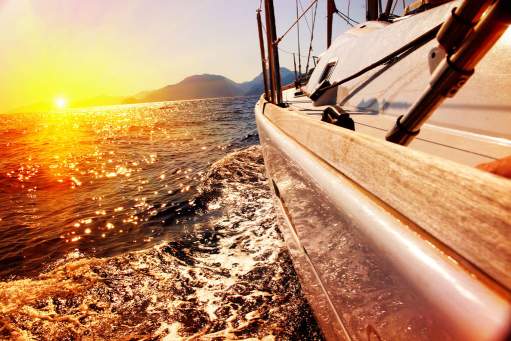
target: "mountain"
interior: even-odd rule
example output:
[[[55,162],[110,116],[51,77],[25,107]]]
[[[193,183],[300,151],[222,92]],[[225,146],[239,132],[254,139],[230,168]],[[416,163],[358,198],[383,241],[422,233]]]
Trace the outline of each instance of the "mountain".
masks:
[[[72,101],[71,105],[75,108],[84,107],[99,106],[119,104],[127,104],[163,101],[223,97],[261,95],[264,90],[262,72],[257,76],[249,81],[241,83],[237,83],[223,76],[219,75],[206,74],[189,76],[178,83],[169,85],[159,89],[153,90],[143,91],[129,97],[108,96],[104,95],[92,98]],[[23,112],[46,111],[54,109],[53,103],[49,102],[44,103],[42,102],[11,110],[11,112]],[[281,76],[282,86],[294,82],[294,73],[286,68],[281,68]]]
[[[240,84],[244,91],[244,95],[258,95],[262,94],[264,90],[263,77],[262,72],[256,77],[252,81],[245,82]],[[295,82],[295,76],[293,72],[286,68],[282,67],[280,70],[281,76],[281,83],[283,86],[287,84]]]
[[[174,100],[178,100],[202,98],[239,96],[244,94],[244,92],[240,85],[229,79],[223,76],[207,74],[195,75],[188,77],[176,84],[166,86],[157,90],[145,92],[135,95],[134,98],[142,102],[148,102]]]
[[[262,73],[250,81],[241,83],[237,83],[223,76],[209,74],[195,75],[185,78],[181,82],[150,91],[144,91],[125,99],[123,103],[153,102],[158,101],[178,100],[219,97],[227,97],[251,95],[260,95],[264,90]],[[283,85],[294,82],[294,73],[286,68],[281,68],[281,77]]]

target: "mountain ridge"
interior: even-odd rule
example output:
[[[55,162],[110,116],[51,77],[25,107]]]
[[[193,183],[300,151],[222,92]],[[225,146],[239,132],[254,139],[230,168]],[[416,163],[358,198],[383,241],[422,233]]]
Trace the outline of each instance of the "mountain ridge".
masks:
[[[194,99],[228,97],[259,95],[263,93],[264,89],[262,72],[251,80],[244,82],[238,83],[222,75],[212,74],[197,74],[188,76],[176,83],[167,85],[157,89],[141,91],[131,96],[116,96],[102,95],[94,97],[77,100],[72,102],[71,108],[84,108],[88,107],[113,105],[178,100],[190,100]],[[13,113],[45,111],[54,110],[53,102],[39,102],[9,110],[8,112]],[[294,72],[284,67],[280,68],[282,84],[285,85],[294,82]]]
[[[162,101],[194,99],[258,95],[264,91],[262,72],[249,81],[238,83],[222,75],[212,74],[198,74],[189,76],[177,83],[167,85],[158,89],[143,91],[125,99],[123,103],[138,103]],[[294,73],[288,69],[283,67],[281,71],[282,84],[287,84],[294,81]]]

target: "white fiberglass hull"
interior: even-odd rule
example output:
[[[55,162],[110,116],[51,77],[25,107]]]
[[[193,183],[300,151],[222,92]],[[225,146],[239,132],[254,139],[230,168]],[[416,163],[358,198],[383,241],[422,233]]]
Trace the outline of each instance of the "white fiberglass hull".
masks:
[[[501,277],[498,284],[486,273],[497,273],[502,270],[489,268],[478,259],[464,259],[465,250],[459,239],[438,234],[432,222],[412,212],[407,212],[389,198],[371,190],[371,182],[356,174],[349,174],[349,162],[342,144],[335,143],[343,139],[348,143],[357,142],[358,134],[267,103],[261,99],[256,107],[256,117],[267,170],[274,192],[281,228],[306,294],[326,337],[330,339],[407,339],[421,339],[498,340],[508,333],[511,323],[511,309],[505,287],[510,279]],[[460,182],[466,174],[479,181],[490,179],[491,185],[511,191],[510,182],[461,165]],[[445,221],[445,231],[467,236],[467,246],[471,242],[467,231],[458,230],[457,220]],[[439,161],[430,159],[424,154],[410,151],[412,159],[424,157],[428,167]],[[510,201],[502,200],[497,205],[507,205],[502,212],[492,212],[509,216]],[[425,217],[436,214],[433,202],[431,208],[423,207]],[[391,146],[392,153],[407,154],[405,147]],[[399,190],[405,198],[410,190],[404,185]],[[452,164],[437,166],[447,172]],[[485,274],[475,268],[472,263],[483,269]],[[393,173],[398,184],[400,174]],[[499,226],[505,230],[509,228],[509,219],[506,226]],[[368,157],[374,152],[367,148]]]
[[[268,175],[273,190],[281,228],[306,294],[327,339],[386,340],[499,340],[511,336],[511,180],[477,170],[473,166],[511,155],[511,42],[509,29],[476,68],[475,73],[454,97],[445,101],[421,129],[420,133],[407,148],[384,141],[385,135],[394,125],[398,116],[405,114],[428,87],[437,67],[445,57],[434,38],[392,63],[382,64],[353,78],[349,77],[443,23],[460,1],[452,1],[439,7],[389,23],[371,22],[361,24],[343,34],[323,53],[304,90],[306,94],[314,94],[320,85],[349,79],[340,86],[331,88],[312,101],[290,89],[283,92],[285,108],[268,103],[263,98],[256,104],[256,117]],[[332,106],[340,113],[349,114],[354,122],[355,132],[320,120],[325,106]]]

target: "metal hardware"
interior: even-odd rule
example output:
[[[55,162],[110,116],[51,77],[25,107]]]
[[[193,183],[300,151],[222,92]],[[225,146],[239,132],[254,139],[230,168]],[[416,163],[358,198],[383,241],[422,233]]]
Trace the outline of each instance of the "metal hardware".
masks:
[[[493,46],[506,30],[511,20],[511,0],[497,0],[489,9],[484,18],[479,21],[474,30],[456,52],[447,56],[443,63],[438,66],[428,87],[421,97],[387,135],[385,140],[407,146],[413,139],[420,128],[433,113],[437,107],[441,105],[446,97],[453,97],[472,75],[477,64]],[[479,4],[478,0],[466,0],[462,7],[469,7],[472,2]],[[479,15],[480,10],[473,10],[473,16]]]
[[[342,111],[339,113],[333,107],[328,107],[323,111],[321,121],[328,123],[333,124],[340,127],[354,131],[355,131],[355,124],[353,120],[348,113]]]
[[[452,53],[462,44],[467,35],[473,32],[473,29],[480,19],[485,10],[491,5],[492,1],[488,0],[473,0],[464,2],[458,7],[452,9],[451,15],[444,24],[438,34],[437,39],[439,43],[447,52]]]
[[[446,53],[444,49],[438,46],[433,48],[429,51],[428,58],[428,62],[430,73],[433,74],[437,67],[444,59],[446,55]]]

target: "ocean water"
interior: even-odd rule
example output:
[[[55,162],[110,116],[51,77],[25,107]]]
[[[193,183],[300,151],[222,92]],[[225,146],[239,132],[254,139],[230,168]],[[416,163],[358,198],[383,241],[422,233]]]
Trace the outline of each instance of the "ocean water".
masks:
[[[254,119],[253,108],[257,97],[245,97],[156,103],[40,113],[1,115],[0,123],[0,339],[57,340],[109,340],[246,339],[313,340],[322,338],[301,289],[276,223]]]

